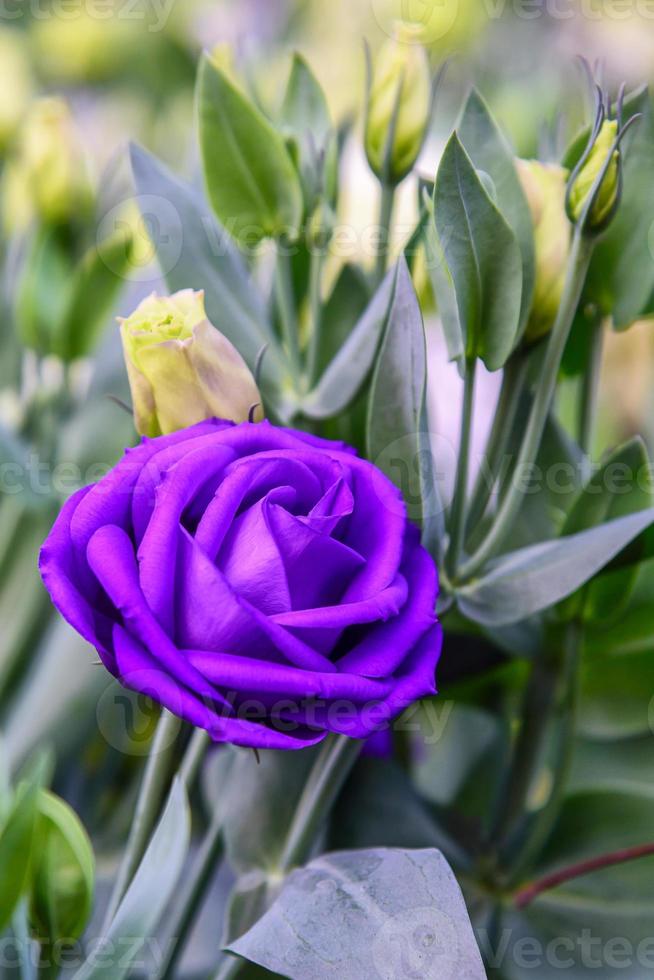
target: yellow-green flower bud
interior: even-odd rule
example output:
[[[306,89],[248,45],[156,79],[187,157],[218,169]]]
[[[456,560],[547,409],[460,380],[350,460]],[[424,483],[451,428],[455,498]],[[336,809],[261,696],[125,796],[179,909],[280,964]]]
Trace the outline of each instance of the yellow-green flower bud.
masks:
[[[530,209],[534,229],[535,281],[531,310],[525,333],[526,340],[532,342],[547,334],[553,325],[557,313],[564,287],[571,240],[571,230],[565,207],[566,187],[568,172],[564,168],[535,161],[516,160],[517,171]]]
[[[0,150],[4,151],[20,124],[32,94],[33,85],[28,54],[25,45],[25,33],[9,28],[1,28],[0,33]]]
[[[616,138],[618,125],[615,120],[605,120],[587,159],[574,181],[569,193],[569,212],[575,223],[580,220],[593,186],[604,166]],[[600,228],[610,215],[616,203],[619,187],[619,152],[615,150],[588,220],[589,230]]]
[[[372,170],[380,180],[394,184],[399,183],[413,167],[423,145],[429,121],[431,105],[431,75],[428,57],[425,48],[417,42],[422,29],[418,26],[401,23],[396,26],[395,37],[384,45],[374,63],[366,113],[365,146],[367,157]]]
[[[139,433],[150,437],[172,432],[212,417],[242,422],[248,419],[252,407],[261,404],[261,398],[254,378],[237,350],[207,319],[204,307],[204,293],[184,290],[169,297],[159,297],[154,294],[144,300],[128,318],[119,320],[124,353],[132,396],[136,428]],[[256,413],[261,417],[260,406]]]
[[[47,97],[35,101],[28,112],[3,177],[3,208],[5,225],[8,231],[22,231],[36,218],[52,225],[78,216],[90,207],[92,196],[85,158],[76,133],[71,113],[64,100],[54,97]]]

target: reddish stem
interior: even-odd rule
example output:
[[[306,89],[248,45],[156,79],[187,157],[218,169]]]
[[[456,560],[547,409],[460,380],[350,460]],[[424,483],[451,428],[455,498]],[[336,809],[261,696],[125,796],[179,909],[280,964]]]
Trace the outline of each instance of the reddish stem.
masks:
[[[526,907],[530,904],[541,894],[569,881],[595,871],[649,856],[654,855],[654,842],[646,845],[623,849],[578,863],[548,875],[526,886],[516,893],[514,900],[517,908],[521,909]]]

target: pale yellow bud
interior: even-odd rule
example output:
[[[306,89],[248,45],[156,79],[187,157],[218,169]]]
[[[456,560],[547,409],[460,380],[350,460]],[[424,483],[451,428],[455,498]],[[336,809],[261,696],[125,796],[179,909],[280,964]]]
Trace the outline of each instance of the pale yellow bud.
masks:
[[[545,335],[552,327],[558,310],[565,282],[570,246],[570,226],[565,207],[566,184],[568,173],[564,168],[535,161],[516,160],[518,174],[531,212],[534,230],[535,268],[535,283],[531,309],[525,335],[527,341],[534,341]]]
[[[236,349],[207,319],[204,307],[204,293],[184,290],[168,297],[151,296],[145,299],[129,317],[119,321],[125,359],[132,396],[136,428],[139,433],[151,437],[176,431],[212,417],[240,422],[248,419],[251,408],[261,403],[261,397],[251,372]],[[256,417],[262,417],[259,406]]]
[[[421,29],[403,23],[397,26],[395,38],[383,46],[374,63],[366,117],[365,148],[371,169],[381,179],[393,184],[399,183],[413,167],[423,145],[429,121],[431,104],[431,76],[428,56],[423,46],[416,41]],[[399,105],[393,134],[393,120],[399,98]]]

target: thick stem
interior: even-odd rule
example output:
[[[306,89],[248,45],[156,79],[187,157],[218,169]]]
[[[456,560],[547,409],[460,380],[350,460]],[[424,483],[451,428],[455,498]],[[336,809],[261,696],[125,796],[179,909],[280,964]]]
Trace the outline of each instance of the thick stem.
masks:
[[[328,735],[311,773],[297,807],[280,861],[279,870],[285,874],[305,861],[310,853],[322,824],[329,814],[363,746],[363,742],[343,736]]]
[[[322,274],[325,256],[323,251],[314,247],[311,253],[310,264],[309,298],[310,308],[310,334],[307,358],[307,366],[306,371],[308,387],[311,388],[316,379],[318,356],[320,344],[320,339],[322,304],[321,290]]]
[[[279,241],[278,246],[275,273],[275,287],[277,303],[284,342],[296,380],[301,377],[302,369],[300,355],[298,325],[295,305],[290,256],[288,252],[288,244],[284,241]]]
[[[390,250],[391,230],[395,198],[395,186],[382,181],[379,217],[378,221],[379,229],[379,247],[376,259],[374,278],[374,284],[375,288],[381,283],[386,272]]]
[[[593,249],[593,240],[583,236],[580,230],[575,229],[571,252],[570,266],[561,302],[551,334],[525,433],[516,465],[516,473],[525,472],[534,464],[552,403],[561,361],[581,295]],[[478,550],[460,570],[461,580],[471,579],[502,544],[513,526],[523,502],[523,495],[520,481],[514,479],[509,487],[490,532]]]
[[[514,900],[516,907],[522,909],[531,904],[539,895],[568,882],[593,872],[654,855],[654,843],[622,849],[594,858],[579,862],[541,878],[520,889],[516,894]]]
[[[208,733],[201,729],[195,729],[189,743],[183,758],[179,771],[179,775],[183,785],[187,787],[193,784],[197,775],[199,768],[210,743],[210,737]]]
[[[503,460],[514,424],[523,391],[528,362],[527,358],[517,351],[507,363],[504,370],[500,394],[485,454],[484,464],[480,468],[471,499],[467,517],[467,531],[473,536],[477,525],[485,514],[498,478],[500,474]]]
[[[459,450],[450,525],[450,543],[446,561],[446,566],[451,579],[455,579],[464,539],[466,524],[466,504],[468,489],[468,477],[469,469],[476,368],[476,360],[470,360],[466,364],[463,401],[461,419]]]
[[[102,933],[105,934],[113,918],[143,856],[154,823],[160,811],[163,796],[170,772],[170,766],[175,740],[180,724],[179,719],[163,708],[156,730],[146,765],[127,844],[105,915]]]
[[[590,358],[586,371],[581,380],[579,396],[579,421],[578,440],[581,448],[585,455],[590,456],[592,452],[592,448],[599,396],[599,388],[603,351],[604,328],[602,321],[599,317],[593,325]]]

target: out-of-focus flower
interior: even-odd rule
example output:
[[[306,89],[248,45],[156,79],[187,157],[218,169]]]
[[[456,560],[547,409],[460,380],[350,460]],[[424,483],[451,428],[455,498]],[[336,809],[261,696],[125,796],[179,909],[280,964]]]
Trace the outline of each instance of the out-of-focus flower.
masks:
[[[14,133],[25,113],[26,107],[32,95],[32,80],[29,62],[22,35],[14,30],[5,28],[0,30],[0,151],[4,150]]]
[[[421,30],[409,24],[399,23],[393,40],[389,40],[382,48],[374,62],[366,110],[365,147],[370,167],[379,179],[392,184],[399,183],[412,168],[421,150],[428,127],[431,105],[431,75],[427,52],[416,40],[416,31]]]
[[[570,224],[566,214],[565,201],[568,172],[564,168],[535,161],[516,160],[517,171],[530,208],[534,229],[535,263],[535,284],[531,310],[525,334],[526,341],[535,341],[547,333],[553,325],[563,291],[570,247]]]
[[[99,80],[113,73],[123,63],[128,51],[138,38],[138,29],[142,21],[121,17],[119,7],[111,10],[104,2],[97,10],[93,3],[78,4],[74,17],[59,17],[53,16],[36,19],[31,26],[31,37],[37,61],[46,75],[61,82],[74,83]]]
[[[605,120],[586,161],[574,180],[569,192],[568,207],[571,219],[577,223],[581,218],[590,193],[605,164],[614,144],[619,126],[616,120]],[[618,150],[614,150],[609,166],[600,187],[599,192],[588,219],[588,229],[592,230],[601,228],[610,216],[616,204],[619,191],[619,177],[620,155]]]
[[[11,153],[3,179],[3,211],[5,227],[10,231],[21,231],[37,218],[45,223],[54,224],[78,217],[90,207],[92,195],[85,157],[78,139],[71,113],[65,101],[56,97],[47,97],[35,101],[29,110]]]
[[[252,374],[235,348],[206,318],[203,292],[184,290],[169,297],[151,296],[145,299],[129,317],[120,320],[122,342],[133,401],[136,428],[141,435],[152,436],[170,433],[208,418],[217,417],[239,422],[247,419],[253,406],[260,405],[261,398]]]
[[[358,457],[343,444],[263,423],[235,425],[214,418],[170,435],[142,442],[96,485],[84,488],[69,499],[42,549],[39,569],[57,609],[97,650],[105,666],[126,686],[149,694],[175,714],[208,731],[214,740],[261,748],[298,749],[322,741],[330,731],[361,739],[386,728],[410,703],[435,693],[435,673],[441,647],[441,628],[434,613],[438,587],[435,563],[420,543],[420,532],[408,520],[400,492],[375,465]]]

